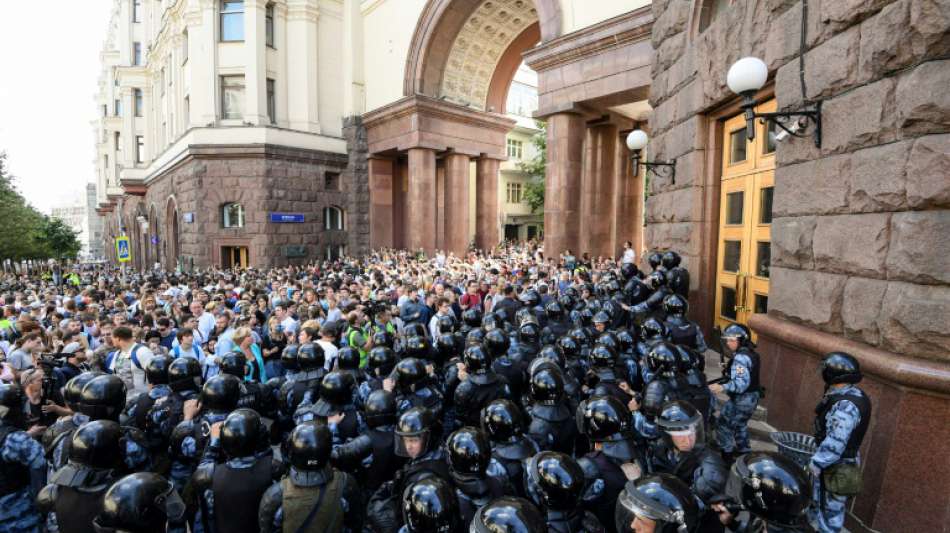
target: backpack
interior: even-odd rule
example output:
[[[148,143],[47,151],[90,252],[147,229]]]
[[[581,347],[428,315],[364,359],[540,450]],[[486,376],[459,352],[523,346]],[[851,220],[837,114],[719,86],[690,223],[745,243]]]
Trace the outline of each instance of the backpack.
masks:
[[[113,363],[120,350],[115,351],[111,352],[107,355],[104,367],[107,373],[114,373]],[[137,356],[138,350],[143,346],[139,344],[135,344],[132,349],[131,354],[131,359],[134,366],[140,370],[145,371]]]

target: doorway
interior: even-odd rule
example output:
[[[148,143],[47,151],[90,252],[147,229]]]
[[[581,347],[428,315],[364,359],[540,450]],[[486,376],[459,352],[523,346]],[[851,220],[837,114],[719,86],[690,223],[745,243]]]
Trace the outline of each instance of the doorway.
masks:
[[[224,268],[247,268],[249,264],[249,260],[248,247],[244,246],[223,246],[221,249],[221,255]]]
[[[519,239],[519,225],[505,224],[504,227],[504,239],[509,242],[517,242]]]
[[[768,307],[771,246],[771,228],[776,144],[774,128],[757,120],[755,139],[750,141],[747,137],[745,117],[739,115],[724,122],[717,274],[716,307],[716,325],[724,327],[733,322],[746,324],[753,313],[766,313]],[[775,100],[769,100],[755,108],[760,113],[776,111]]]

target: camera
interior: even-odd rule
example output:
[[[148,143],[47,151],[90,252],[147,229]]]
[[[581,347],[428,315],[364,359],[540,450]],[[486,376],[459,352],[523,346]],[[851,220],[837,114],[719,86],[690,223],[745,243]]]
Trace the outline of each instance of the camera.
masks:
[[[53,398],[53,391],[55,384],[54,373],[54,369],[62,367],[65,362],[65,358],[67,354],[57,353],[52,354],[44,353],[38,358],[37,363],[39,367],[43,370],[42,389],[42,403],[44,404]]]

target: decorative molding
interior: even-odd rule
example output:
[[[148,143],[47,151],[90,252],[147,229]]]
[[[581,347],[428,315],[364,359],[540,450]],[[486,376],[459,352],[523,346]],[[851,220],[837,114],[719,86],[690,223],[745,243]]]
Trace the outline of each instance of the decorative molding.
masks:
[[[286,17],[289,22],[294,21],[305,20],[311,22],[317,22],[320,15],[320,8],[311,0],[297,0],[297,2],[287,4],[287,12]]]
[[[403,98],[392,103],[372,111],[363,115],[363,122],[366,128],[372,128],[383,122],[393,120],[414,114],[436,117],[469,124],[475,124],[493,130],[507,133],[514,127],[515,121],[500,114],[473,110],[456,104],[421,95],[416,95]]]

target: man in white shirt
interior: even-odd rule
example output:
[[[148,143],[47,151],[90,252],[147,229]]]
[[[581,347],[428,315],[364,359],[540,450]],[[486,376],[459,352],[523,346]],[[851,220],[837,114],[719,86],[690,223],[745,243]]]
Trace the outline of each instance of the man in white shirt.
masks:
[[[633,248],[632,241],[626,241],[624,245],[624,250],[622,258],[622,264],[628,264],[626,263],[635,264],[636,262],[636,254]]]
[[[108,371],[115,374],[125,382],[127,389],[128,397],[148,390],[145,374],[145,369],[154,356],[147,346],[135,342],[131,328],[122,326],[114,329],[112,335],[113,343],[120,349],[107,360],[107,367]]]
[[[320,329],[320,339],[315,341],[323,350],[325,362],[325,369],[328,371],[332,370],[338,355],[338,348],[334,345],[337,327],[335,323],[328,323]],[[301,331],[302,338],[305,330],[311,328],[307,328]]]
[[[286,304],[282,303],[279,303],[274,306],[274,314],[277,319],[278,320],[284,334],[289,336],[295,334],[298,328],[298,323],[287,311]]]
[[[215,319],[213,315],[205,310],[200,301],[196,299],[191,302],[189,308],[193,316],[198,319],[198,324],[197,329],[200,334],[195,336],[203,343],[207,341],[215,327]]]

